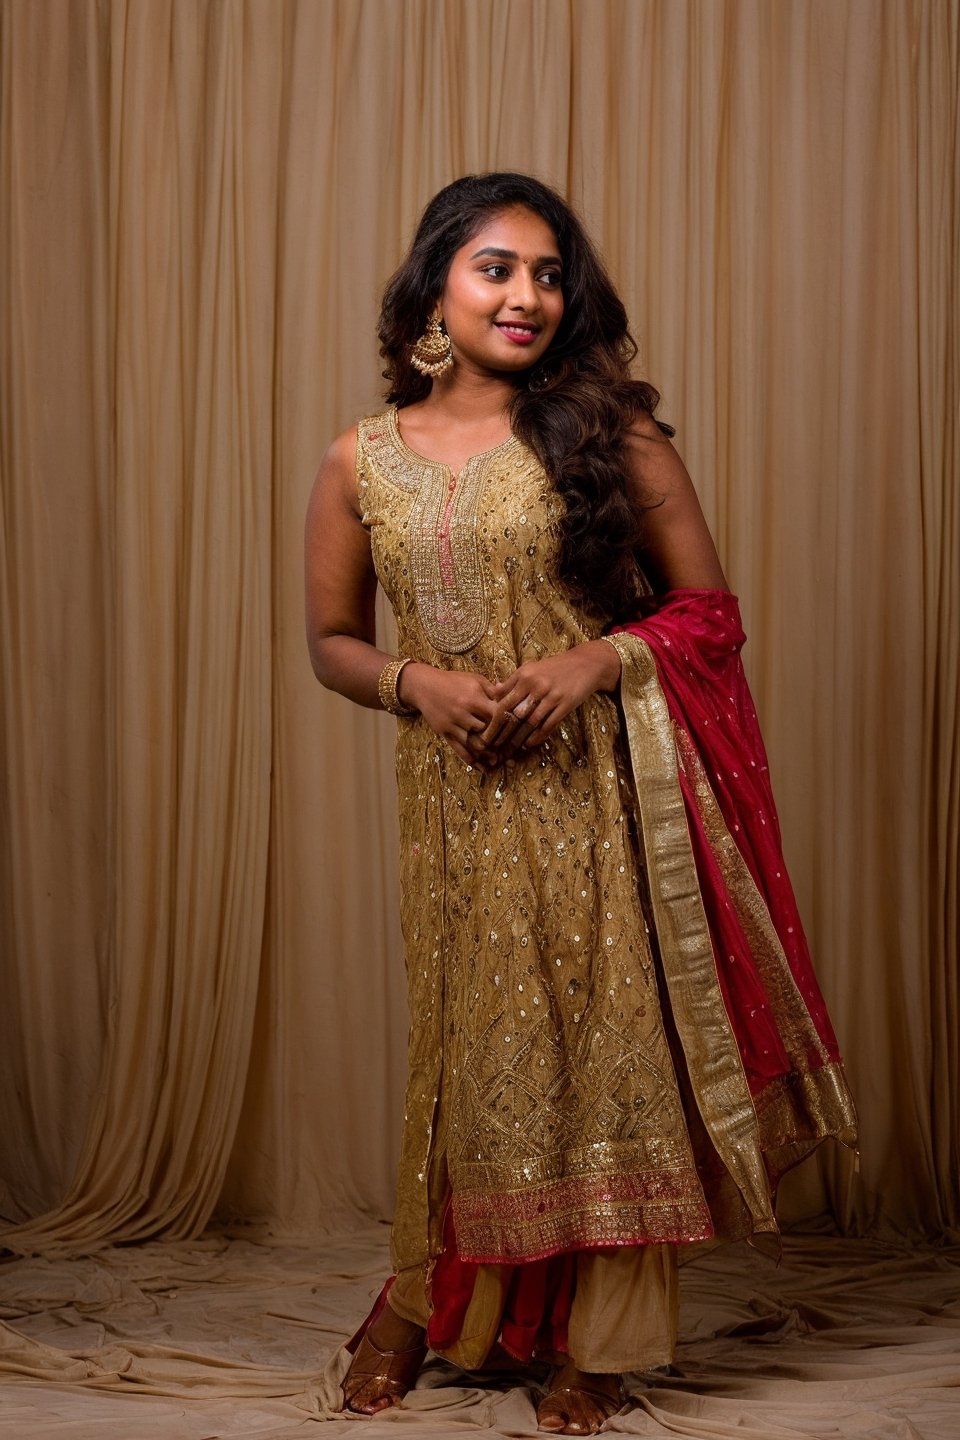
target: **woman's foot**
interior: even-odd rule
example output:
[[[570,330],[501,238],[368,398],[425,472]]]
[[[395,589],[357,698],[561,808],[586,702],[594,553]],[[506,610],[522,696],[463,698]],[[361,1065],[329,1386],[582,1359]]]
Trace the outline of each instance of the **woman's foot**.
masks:
[[[364,1414],[374,1414],[399,1403],[415,1382],[426,1354],[425,1333],[423,1329],[403,1319],[394,1312],[388,1303],[365,1333],[358,1346],[342,1383],[345,1409]]]
[[[621,1408],[623,1403],[623,1390],[621,1377],[617,1374],[605,1374],[582,1372],[569,1360],[555,1376],[549,1388],[537,1406],[538,1425],[541,1430],[566,1435],[592,1435],[597,1433],[605,1422]]]

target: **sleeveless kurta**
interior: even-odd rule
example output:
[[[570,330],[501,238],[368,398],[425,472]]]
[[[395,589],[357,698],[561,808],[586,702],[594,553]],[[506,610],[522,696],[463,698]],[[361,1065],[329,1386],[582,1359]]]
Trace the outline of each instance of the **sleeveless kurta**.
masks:
[[[661,1006],[657,967],[651,947],[627,758],[615,700],[597,693],[572,712],[544,745],[489,772],[463,764],[420,718],[400,718],[396,757],[399,796],[402,917],[411,1015],[409,1069],[393,1248],[396,1269],[424,1263],[442,1250],[448,1202],[458,1254],[468,1260],[511,1263],[594,1246],[697,1240],[714,1232],[698,1173]],[[399,655],[504,680],[522,662],[554,655],[602,634],[603,622],[574,605],[557,580],[559,499],[538,459],[515,437],[467,462],[458,475],[415,454],[401,441],[394,408],[359,423],[356,480],[377,574],[397,619]]]

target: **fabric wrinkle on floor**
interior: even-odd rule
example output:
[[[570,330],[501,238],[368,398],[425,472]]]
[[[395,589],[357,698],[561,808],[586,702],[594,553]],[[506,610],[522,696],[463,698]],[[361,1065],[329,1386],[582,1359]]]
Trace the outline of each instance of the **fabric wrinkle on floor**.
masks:
[[[387,1267],[387,1227],[370,1226],[351,1235],[292,1241],[260,1241],[245,1231],[211,1231],[195,1242],[113,1247],[79,1259],[6,1259],[0,1266],[0,1432],[4,1440],[275,1440],[311,1434],[324,1421],[323,1435],[455,1437],[477,1430],[507,1438],[537,1435],[533,1397],[523,1375],[469,1376],[431,1359],[403,1408],[373,1419],[338,1414],[338,1381],[347,1363],[340,1345],[369,1307]],[[960,1245],[923,1247],[811,1234],[786,1235],[781,1265],[743,1243],[699,1254],[681,1268],[681,1341],[673,1371],[630,1378],[631,1404],[603,1432],[697,1440],[826,1440],[956,1440],[960,1435]]]

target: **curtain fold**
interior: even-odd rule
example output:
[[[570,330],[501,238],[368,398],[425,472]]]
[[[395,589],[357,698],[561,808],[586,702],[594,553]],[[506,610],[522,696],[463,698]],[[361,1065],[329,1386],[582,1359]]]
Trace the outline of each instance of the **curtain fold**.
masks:
[[[29,659],[51,619],[103,679],[88,701],[100,740],[97,776],[76,774],[68,792],[56,785],[60,743],[68,740],[79,697],[60,691],[60,727],[46,739],[34,791],[17,806],[13,857],[45,808],[103,806],[101,852],[88,855],[99,892],[100,947],[70,948],[70,896],[57,894],[68,985],[98,984],[101,1055],[96,1084],[78,1098],[69,1075],[46,1115],[31,1116],[38,1134],[52,1123],[86,1128],[76,1167],[44,1180],[49,1211],[31,1217],[4,1237],[11,1248],[74,1248],[150,1234],[188,1235],[204,1225],[221,1188],[246,1079],[262,939],[270,808],[272,361],[274,315],[262,282],[276,267],[276,148],[258,138],[276,131],[279,85],[266,85],[257,57],[276,42],[270,8],[115,5],[104,11],[66,5],[6,8],[12,54],[55,52],[68,79],[78,53],[101,53],[102,81],[83,96],[98,121],[90,140],[92,190],[78,195],[75,214],[58,217],[42,191],[30,220],[59,231],[45,268],[15,293],[33,325],[36,367],[26,408],[26,451],[3,474],[17,496],[26,486],[38,500],[34,579],[70,569],[94,518],[106,602],[97,616],[73,604],[67,579],[62,613],[50,617],[15,590],[9,610],[31,634],[16,675],[5,675],[5,691],[23,698],[23,730],[29,731],[32,691],[45,683]],[[70,258],[73,234],[95,240],[102,316],[91,304],[76,307],[103,409],[97,450],[70,444],[87,399],[67,382],[54,395],[49,371],[64,318],[43,306],[43,284]],[[12,65],[4,89],[22,124],[19,163],[27,175],[55,159],[63,131],[44,112],[48,71],[39,65],[35,88]],[[7,951],[25,998],[39,992],[58,1019],[68,1051],[72,1040],[70,1001],[49,956],[14,932]],[[43,554],[43,516],[58,509],[60,474],[69,467],[84,475],[97,502],[58,549]],[[29,1081],[46,1074],[48,1031],[22,1018],[22,1065]],[[30,451],[31,426],[44,416],[57,437],[52,456]],[[9,545],[14,584],[25,552]],[[17,209],[30,207],[31,193],[13,187]],[[17,1135],[16,1158],[31,1145],[27,1127]],[[15,350],[6,375],[22,368]]]
[[[944,0],[292,0],[0,0],[0,964],[2,968],[0,1202],[10,1249],[78,1250],[112,1239],[194,1235],[214,1213],[300,1234],[390,1211],[404,1068],[405,988],[398,919],[391,721],[318,690],[302,639],[301,528],[312,473],[332,436],[381,403],[375,328],[378,297],[431,193],[468,169],[523,168],[557,184],[582,211],[625,298],[641,347],[642,370],[660,389],[745,616],[747,667],[766,737],[790,870],[861,1113],[862,1174],[826,1156],[789,1181],[787,1218],[829,1211],[844,1228],[937,1233],[960,1226],[960,1063],[957,935],[960,564],[958,213],[960,6]]]

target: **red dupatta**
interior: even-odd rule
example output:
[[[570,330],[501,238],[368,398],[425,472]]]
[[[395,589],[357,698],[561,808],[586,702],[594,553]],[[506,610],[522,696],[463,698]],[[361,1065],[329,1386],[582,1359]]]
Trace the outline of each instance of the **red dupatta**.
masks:
[[[739,653],[745,640],[736,597],[723,590],[677,589],[657,598],[651,614],[610,631],[622,658],[621,700],[634,774],[641,835],[665,979],[697,1102],[713,1144],[756,1222],[762,1213],[754,1161],[743,1158],[758,1146],[771,1183],[828,1134],[852,1145],[857,1119],[843,1073],[836,1039],[814,972],[783,855],[766,754]],[[732,1126],[727,1121],[736,1107],[741,1113]]]
[[[813,969],[792,886],[784,863],[779,822],[771,788],[766,753],[740,655],[745,639],[737,599],[725,590],[678,589],[661,596],[655,613],[613,631],[635,635],[650,648],[682,753],[693,750],[701,763],[694,775],[682,764],[678,773],[702,897],[710,926],[719,981],[753,1092],[791,1068],[778,1028],[771,1017],[742,917],[732,905],[708,833],[696,785],[708,782],[721,813],[763,901],[822,1046],[807,1054],[810,1066],[841,1060],[838,1045]]]

